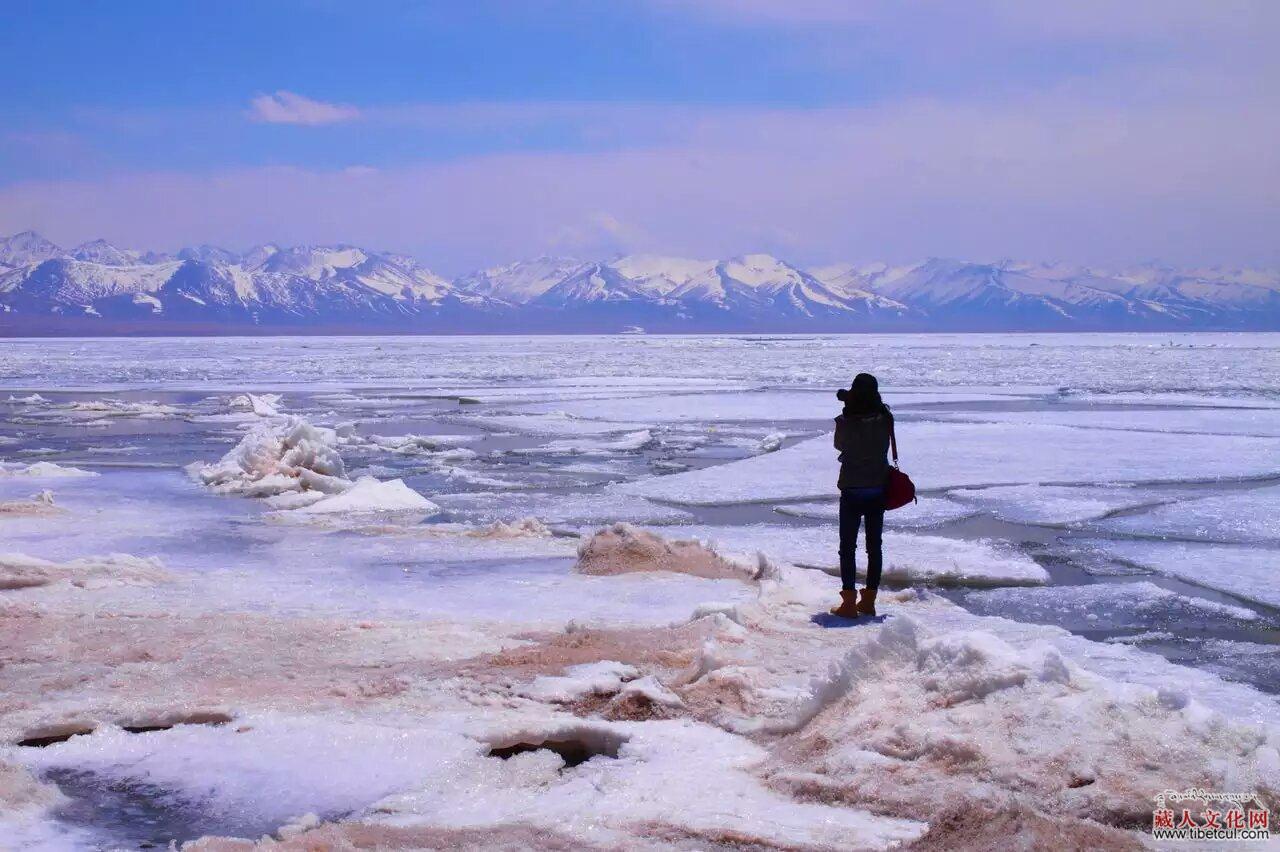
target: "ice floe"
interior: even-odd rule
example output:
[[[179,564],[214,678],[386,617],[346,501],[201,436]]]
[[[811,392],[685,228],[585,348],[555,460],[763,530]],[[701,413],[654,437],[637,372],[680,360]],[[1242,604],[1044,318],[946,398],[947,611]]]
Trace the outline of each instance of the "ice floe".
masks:
[[[949,497],[990,513],[1000,519],[1016,523],[1059,525],[1079,524],[1101,518],[1120,510],[1153,505],[1174,499],[1169,493],[1137,488],[1073,486],[1049,486],[1029,484],[978,489],[959,489],[948,492]]]
[[[1083,484],[1200,481],[1271,475],[1280,472],[1280,438],[1245,438],[1234,436],[1137,433],[1117,430],[1082,429],[1060,426],[915,422],[898,426],[902,465],[921,490],[1013,484]],[[690,506],[814,499],[833,494],[838,466],[829,435],[801,442],[778,452],[695,471],[641,480],[621,486],[626,492]]]
[[[1090,543],[1095,549],[1112,557],[1128,561],[1145,569],[1272,607],[1280,609],[1280,585],[1276,581],[1276,571],[1280,561],[1280,553],[1273,549],[1231,545],[1154,541],[1097,540]]]
[[[1099,529],[1138,535],[1232,543],[1239,542],[1280,543],[1280,485],[1244,490],[1235,490],[1213,496],[1169,502],[1144,512],[1106,519],[1096,524]]]
[[[235,411],[246,412],[256,417],[271,418],[282,416],[282,395],[273,393],[256,394],[252,393],[246,393],[230,398],[229,407]]]
[[[195,423],[222,423],[235,424],[243,428],[251,428],[253,424],[263,420],[281,419],[288,416],[284,410],[282,393],[257,393],[247,392],[228,397],[212,397],[205,402],[212,402],[228,410],[215,413],[195,413],[188,418]]]
[[[28,464],[0,462],[0,477],[66,478],[72,478],[95,477],[97,473],[70,466],[64,466],[51,462],[39,462]]]
[[[51,414],[66,418],[75,422],[91,422],[116,418],[133,418],[145,420],[162,420],[180,416],[183,412],[175,406],[152,401],[136,401],[108,399],[94,399],[90,400],[48,404],[46,410]]]

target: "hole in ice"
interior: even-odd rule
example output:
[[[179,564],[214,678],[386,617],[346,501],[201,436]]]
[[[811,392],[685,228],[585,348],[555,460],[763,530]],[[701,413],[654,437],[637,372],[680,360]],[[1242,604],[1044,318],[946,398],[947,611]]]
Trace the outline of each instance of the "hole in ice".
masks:
[[[169,730],[178,725],[199,725],[218,726],[232,721],[232,717],[224,713],[216,712],[197,712],[188,714],[165,715],[141,719],[132,724],[124,724],[119,727],[130,734],[137,734]],[[96,730],[93,726],[81,723],[61,723],[31,730],[16,744],[21,747],[34,747],[41,748],[65,742],[73,737],[91,734]]]
[[[92,726],[76,723],[53,725],[31,731],[16,744],[21,747],[32,747],[41,748],[64,742],[76,736],[91,734],[95,730]]]
[[[518,743],[506,747],[490,749],[489,755],[504,760],[519,754],[541,750],[552,751],[559,755],[569,767],[577,766],[596,756],[600,755],[616,759],[617,753],[595,752],[584,742],[576,740],[547,740],[537,743]]]
[[[503,740],[494,742],[487,755],[505,760],[520,754],[542,750],[552,751],[560,756],[568,767],[575,767],[597,756],[616,759],[623,744],[627,741],[626,737],[602,728],[573,728],[550,732],[544,737],[524,735],[514,740]]]
[[[198,712],[184,715],[165,716],[146,720],[141,720],[134,724],[120,726],[125,732],[137,734],[169,730],[177,725],[195,725],[218,726],[231,722],[233,718],[225,713],[213,712]]]

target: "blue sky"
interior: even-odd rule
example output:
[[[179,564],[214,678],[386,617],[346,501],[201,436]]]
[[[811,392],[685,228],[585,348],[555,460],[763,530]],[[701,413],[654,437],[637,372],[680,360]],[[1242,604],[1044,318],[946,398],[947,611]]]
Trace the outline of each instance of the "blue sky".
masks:
[[[646,250],[710,256],[765,249],[808,263],[950,254],[985,259],[1010,255],[1116,264],[1156,258],[1185,263],[1276,264],[1280,200],[1275,44],[1280,13],[1269,0],[1082,0],[1069,4],[1005,0],[474,0],[447,2],[10,2],[0,37],[0,233],[34,227],[67,244],[98,236],[129,245],[168,248],[191,242],[353,242],[413,252],[448,273],[537,253],[592,255]]]

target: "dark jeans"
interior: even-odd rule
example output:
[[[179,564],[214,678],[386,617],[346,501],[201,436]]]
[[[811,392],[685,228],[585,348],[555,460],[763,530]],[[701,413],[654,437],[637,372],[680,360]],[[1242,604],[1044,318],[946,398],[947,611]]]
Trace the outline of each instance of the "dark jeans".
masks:
[[[866,582],[866,589],[877,590],[881,578],[883,558],[882,551],[882,535],[885,510],[885,494],[883,488],[847,488],[841,490],[839,521],[840,539],[840,566],[843,590],[852,590],[856,588],[855,554],[860,526],[864,517],[866,522],[866,548],[868,560]]]

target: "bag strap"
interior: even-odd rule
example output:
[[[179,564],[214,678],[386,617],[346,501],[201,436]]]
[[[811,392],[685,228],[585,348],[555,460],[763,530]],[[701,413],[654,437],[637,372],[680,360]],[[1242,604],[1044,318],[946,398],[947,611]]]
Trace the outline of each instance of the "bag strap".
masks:
[[[891,442],[892,458],[893,466],[898,468],[898,452],[896,440],[896,433],[894,420],[891,418],[890,436]]]

